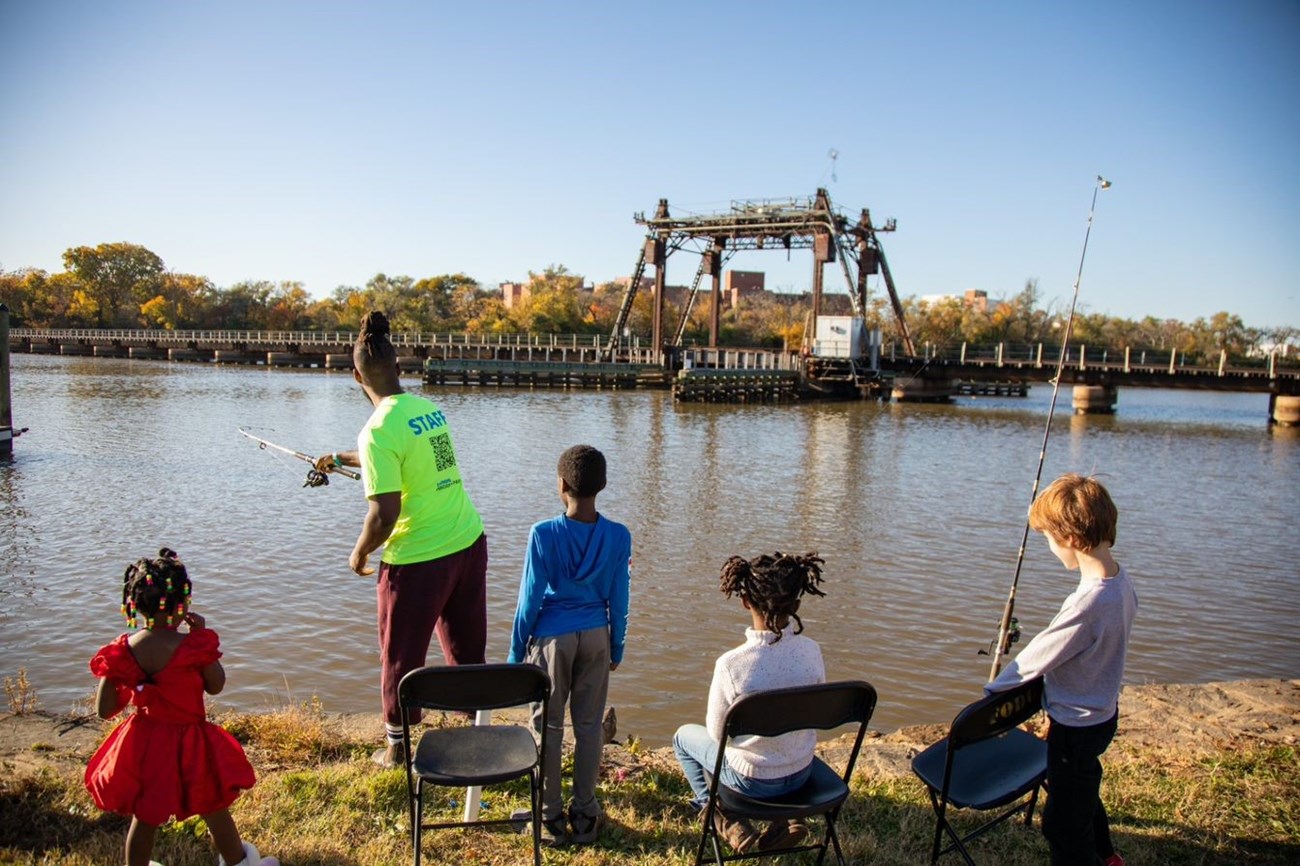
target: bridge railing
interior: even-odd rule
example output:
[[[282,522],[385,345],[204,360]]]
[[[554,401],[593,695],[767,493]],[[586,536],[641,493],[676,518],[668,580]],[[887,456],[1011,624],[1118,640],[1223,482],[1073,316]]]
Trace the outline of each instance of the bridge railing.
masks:
[[[1258,374],[1300,370],[1300,353],[1291,352],[1289,347],[1264,355],[1231,357],[1224,351],[1208,361],[1199,355],[1171,349],[1121,347],[1101,347],[1079,344],[1067,346],[1064,363],[1067,369],[1081,370],[1102,368],[1125,371],[1208,372],[1223,375],[1230,372]],[[918,354],[925,362],[979,366],[1042,369],[1054,369],[1061,355],[1061,346],[1043,343],[941,344],[924,343],[918,346]],[[882,356],[894,361],[903,359],[901,345],[890,343],[883,348]]]
[[[124,329],[46,329],[12,328],[10,332],[11,339],[68,340],[110,342],[176,342],[265,343],[311,345],[352,344],[358,333],[350,331],[218,330]],[[553,334],[448,332],[444,333],[394,332],[389,337],[395,346],[469,345],[474,346],[554,348],[602,348],[604,340],[604,334]],[[633,338],[632,347],[640,347],[640,340]]]

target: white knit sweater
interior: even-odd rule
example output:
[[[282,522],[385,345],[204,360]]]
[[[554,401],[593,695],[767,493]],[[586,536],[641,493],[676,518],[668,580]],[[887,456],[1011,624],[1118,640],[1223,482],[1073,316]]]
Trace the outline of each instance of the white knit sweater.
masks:
[[[723,721],[728,709],[743,696],[758,691],[815,684],[825,682],[824,665],[819,645],[813,639],[793,633],[793,626],[787,626],[778,642],[775,633],[746,628],[746,642],[720,656],[716,662],[708,700],[706,728],[715,741],[721,742]],[[776,779],[796,773],[811,763],[816,743],[816,733],[810,730],[793,732],[776,737],[739,737],[725,750],[726,761],[733,770],[749,778]]]

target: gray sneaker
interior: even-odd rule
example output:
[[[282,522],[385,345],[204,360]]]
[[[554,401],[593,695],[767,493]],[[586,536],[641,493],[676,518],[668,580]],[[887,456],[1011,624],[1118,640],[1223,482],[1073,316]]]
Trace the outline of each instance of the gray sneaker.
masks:
[[[543,845],[554,848],[565,847],[571,842],[565,817],[562,813],[555,818],[542,821],[539,835]],[[519,810],[511,813],[512,827],[519,832],[531,835],[532,829],[531,810]]]
[[[572,840],[575,844],[586,845],[594,843],[597,839],[601,818],[599,811],[592,815],[584,815],[575,813],[571,806],[567,817],[572,833]]]

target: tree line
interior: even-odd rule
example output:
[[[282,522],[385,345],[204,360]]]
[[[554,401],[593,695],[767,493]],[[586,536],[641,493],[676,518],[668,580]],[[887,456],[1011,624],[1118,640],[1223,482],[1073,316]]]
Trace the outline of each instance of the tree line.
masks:
[[[362,287],[339,286],[325,298],[314,299],[298,281],[245,281],[221,288],[204,276],[168,271],[159,255],[142,246],[123,242],[69,248],[62,256],[65,271],[53,273],[31,268],[0,272],[0,300],[10,306],[12,327],[160,328],[165,329],[356,331],[366,310],[385,310],[395,331],[497,333],[610,333],[623,300],[625,287],[613,282],[587,287],[583,278],[556,264],[529,275],[529,296],[507,307],[500,292],[461,272],[418,278],[377,274]],[[904,298],[904,318],[915,344],[945,348],[998,343],[1059,344],[1068,311],[1043,304],[1036,280],[1030,279],[1019,294],[977,305],[956,297],[933,301]],[[1238,316],[1225,311],[1189,322],[1148,316],[1138,321],[1084,311],[1075,315],[1073,342],[1097,346],[1179,352],[1193,358],[1216,359],[1222,350],[1234,356],[1257,355],[1275,348],[1300,351],[1300,328],[1248,328]],[[810,294],[761,292],[749,295],[722,313],[719,341],[724,345],[797,348],[809,326]],[[865,313],[869,327],[881,327],[885,341],[901,339],[901,331],[886,297],[873,296]],[[688,313],[684,339],[698,344],[708,341],[709,295],[703,289]],[[650,334],[653,311],[650,292],[637,293],[628,321],[629,332],[645,337]],[[823,313],[848,314],[851,305],[846,295],[828,294],[823,297]],[[671,337],[681,316],[681,305],[667,301],[664,322]]]

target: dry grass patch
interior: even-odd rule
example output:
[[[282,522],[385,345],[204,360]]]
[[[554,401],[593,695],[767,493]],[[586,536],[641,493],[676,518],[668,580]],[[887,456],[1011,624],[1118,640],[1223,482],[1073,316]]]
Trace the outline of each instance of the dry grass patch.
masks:
[[[1107,758],[1104,790],[1116,841],[1130,866],[1300,863],[1300,761],[1294,746],[1273,744],[1224,745],[1192,755],[1173,748],[1116,744]],[[231,808],[242,831],[258,848],[292,866],[384,866],[411,862],[405,776],[400,770],[377,770],[368,758],[375,739],[348,729],[313,701],[269,713],[226,715],[222,723],[246,744],[260,782]],[[640,866],[682,866],[692,863],[701,828],[686,804],[690,792],[668,749],[648,751],[636,745],[607,748],[600,794],[607,818],[596,846],[545,852],[547,866],[593,866],[625,863]],[[0,863],[85,865],[121,862],[127,820],[98,812],[81,785],[81,765],[65,759],[38,770],[0,776]],[[859,773],[839,826],[845,854],[852,863],[898,866],[928,862],[935,818],[923,786],[913,776],[877,770]],[[431,864],[521,864],[531,861],[530,839],[505,828],[433,831],[425,835],[424,855]],[[973,844],[977,862],[1032,866],[1047,862],[1047,848],[1036,826],[1009,821]],[[171,866],[209,866],[215,859],[200,819],[169,824],[160,834],[154,858]],[[527,786],[519,782],[485,791],[483,816],[502,817],[528,806]],[[446,820],[459,818],[464,791],[438,789],[433,808]],[[982,816],[954,815],[958,827],[972,827]],[[807,855],[779,860],[791,866],[811,864],[815,858]],[[462,724],[461,720],[433,717],[433,725]]]

